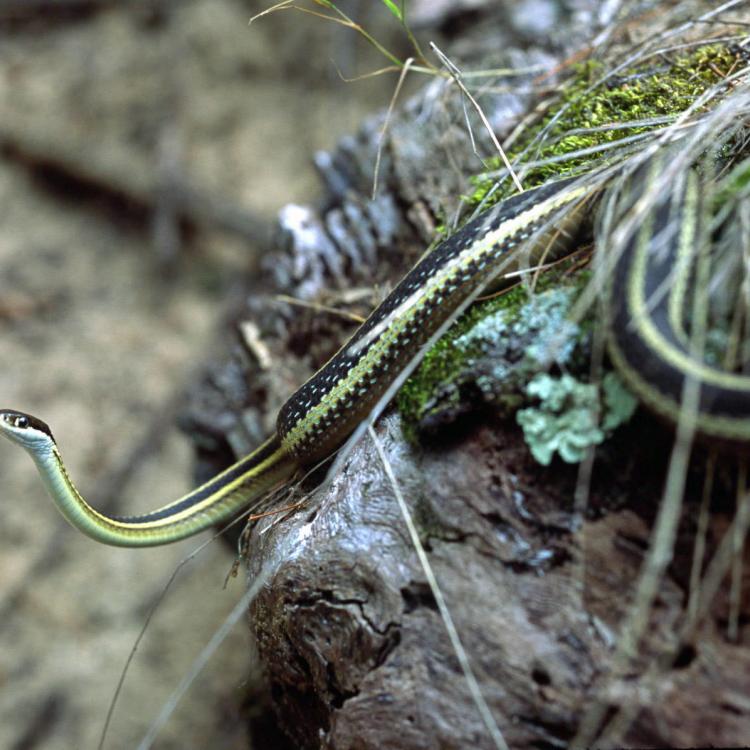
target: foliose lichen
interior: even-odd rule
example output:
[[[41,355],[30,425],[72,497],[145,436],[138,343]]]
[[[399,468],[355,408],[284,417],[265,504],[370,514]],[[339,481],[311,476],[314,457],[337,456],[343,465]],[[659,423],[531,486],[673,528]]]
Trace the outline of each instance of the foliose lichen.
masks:
[[[599,386],[592,383],[584,383],[567,373],[560,376],[553,376],[547,373],[538,373],[527,385],[526,394],[537,401],[537,405],[518,410],[516,420],[523,430],[525,440],[532,454],[540,464],[549,465],[556,452],[564,462],[576,463],[582,460],[590,447],[601,444],[614,429],[631,417],[637,405],[637,399],[627,391],[615,372],[607,372]]]
[[[525,386],[534,374],[551,367],[583,370],[587,357],[590,320],[575,324],[567,318],[571,307],[589,276],[587,272],[568,276],[553,273],[546,278],[537,292],[530,294],[525,287],[518,287],[502,296],[476,305],[428,352],[420,366],[402,388],[397,399],[407,437],[413,440],[417,433],[448,421],[480,404],[491,404],[496,413],[507,416],[526,402]]]

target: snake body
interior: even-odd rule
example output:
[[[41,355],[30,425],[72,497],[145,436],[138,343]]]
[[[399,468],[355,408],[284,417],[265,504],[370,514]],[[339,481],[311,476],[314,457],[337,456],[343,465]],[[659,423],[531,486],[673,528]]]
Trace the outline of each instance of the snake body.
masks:
[[[481,285],[505,271],[558,259],[568,251],[588,212],[592,190],[583,180],[566,179],[515,195],[477,217],[424,256],[374,311],[352,337],[280,410],[275,434],[252,453],[178,500],[143,515],[119,519],[96,511],[79,493],[69,476],[50,428],[41,420],[15,410],[0,410],[0,432],[29,451],[56,506],[73,525],[99,542],[130,547],[166,544],[188,537],[232,517],[301,470],[318,462],[340,446],[391,386],[401,370],[422,351],[427,341]],[[674,421],[681,415],[686,382],[700,386],[694,418],[695,430],[710,437],[742,444],[750,442],[750,376],[708,364],[696,348],[697,337],[687,333],[682,314],[688,285],[701,288],[700,270],[709,243],[701,222],[704,212],[698,175],[691,169],[647,204],[610,268],[608,348],[612,360],[636,395],[651,408]],[[655,186],[666,156],[651,158],[619,183],[623,197],[617,205],[618,219],[624,221],[638,206],[641,194]]]
[[[705,332],[688,334],[681,316],[685,313],[699,325],[707,326],[708,302],[708,285],[711,275],[711,242],[708,232],[704,188],[696,171],[689,169],[667,191],[653,197],[618,257],[611,274],[612,284],[608,296],[610,311],[608,350],[612,361],[631,389],[651,410],[675,423],[685,408],[685,386],[690,381],[699,386],[692,428],[705,438],[719,440],[737,447],[750,442],[750,375],[707,363],[703,355]],[[666,165],[664,156],[650,159],[620,186],[626,197],[619,204],[620,218],[624,218],[645,191],[653,188]],[[684,311],[687,284],[695,286],[693,310]],[[743,248],[737,247],[733,249],[736,258]]]
[[[29,451],[55,504],[70,523],[99,542],[125,547],[153,546],[177,541],[229,519],[302,469],[327,456],[341,444],[387,390],[405,364],[418,354],[427,340],[489,275],[516,269],[519,253],[510,252],[523,247],[524,262],[530,265],[557,258],[570,248],[577,228],[581,223],[587,190],[569,178],[513,196],[477,217],[421,259],[341,349],[285,403],[279,414],[276,433],[252,453],[176,501],[143,515],[123,518],[101,514],[82,497],[71,480],[51,430],[43,421],[17,410],[0,410],[0,432]]]

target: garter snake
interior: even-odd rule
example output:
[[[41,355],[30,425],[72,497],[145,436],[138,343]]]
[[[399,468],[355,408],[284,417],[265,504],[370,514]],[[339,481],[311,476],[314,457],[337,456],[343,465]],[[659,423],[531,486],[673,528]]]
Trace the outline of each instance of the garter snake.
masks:
[[[175,542],[231,517],[305,466],[310,466],[336,450],[384,393],[400,370],[409,362],[459,305],[492,273],[511,269],[521,255],[528,266],[559,257],[569,249],[588,212],[593,190],[577,179],[565,179],[515,195],[478,216],[420,260],[333,358],[294,394],[279,411],[276,433],[256,450],[184,497],[144,515],[122,518],[101,514],[85,501],[72,483],[49,427],[39,419],[14,410],[0,410],[0,432],[29,451],[54,502],[69,522],[97,541],[120,546],[149,546]],[[686,376],[696,376],[705,385],[698,426],[708,434],[733,439],[750,439],[750,377],[726,374],[697,362],[675,331],[675,316],[669,314],[669,300],[650,304],[653,288],[664,282],[695,226],[691,204],[696,198],[695,179],[689,178],[684,189],[672,191],[667,201],[658,202],[641,224],[614,267],[611,350],[613,360],[637,394],[651,407],[673,418],[679,409],[681,386]],[[649,257],[650,242],[666,221],[683,220],[684,229],[672,235],[658,264]],[[630,183],[644,181],[641,172]]]
[[[750,375],[705,362],[698,335],[689,335],[683,319],[688,285],[693,284],[695,301],[692,313],[696,319],[707,316],[709,269],[711,243],[704,186],[694,168],[683,172],[668,190],[653,191],[667,163],[664,156],[651,159],[621,185],[626,198],[619,203],[620,219],[631,210],[643,191],[659,192],[648,201],[648,207],[619,254],[611,274],[612,282],[608,297],[610,308],[608,348],[612,362],[641,401],[653,411],[675,423],[683,406],[683,390],[688,379],[700,385],[693,427],[703,438],[720,441],[737,446],[750,442]],[[742,263],[740,241],[732,249],[733,261]],[[729,305],[742,312],[745,304],[732,295]]]

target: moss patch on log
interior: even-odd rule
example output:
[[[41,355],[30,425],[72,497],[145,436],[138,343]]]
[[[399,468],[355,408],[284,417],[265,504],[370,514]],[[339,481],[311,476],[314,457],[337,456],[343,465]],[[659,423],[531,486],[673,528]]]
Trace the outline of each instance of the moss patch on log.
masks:
[[[576,174],[590,169],[595,154],[589,153],[565,159],[566,155],[614,144],[622,139],[647,133],[668,123],[689,108],[705,92],[736,66],[738,53],[732,45],[712,44],[703,46],[688,54],[675,55],[671,60],[661,56],[647,64],[625,69],[599,85],[595,85],[604,75],[607,68],[600,62],[593,60],[575,66],[572,80],[563,88],[560,103],[534,126],[526,129],[507,155],[512,162],[549,162],[523,172],[523,184],[528,190],[554,178]],[[501,201],[516,190],[509,180],[498,186],[496,179],[488,174],[503,167],[499,156],[491,160],[488,172],[473,179],[475,189],[469,198],[471,204],[488,206]]]

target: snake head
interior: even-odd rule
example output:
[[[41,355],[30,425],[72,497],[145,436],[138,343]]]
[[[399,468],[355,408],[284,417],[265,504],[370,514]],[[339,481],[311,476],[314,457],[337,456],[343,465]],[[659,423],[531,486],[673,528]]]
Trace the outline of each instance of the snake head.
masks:
[[[49,426],[41,420],[33,416],[16,410],[0,409],[0,434],[30,451],[43,445],[48,445],[55,442]]]

